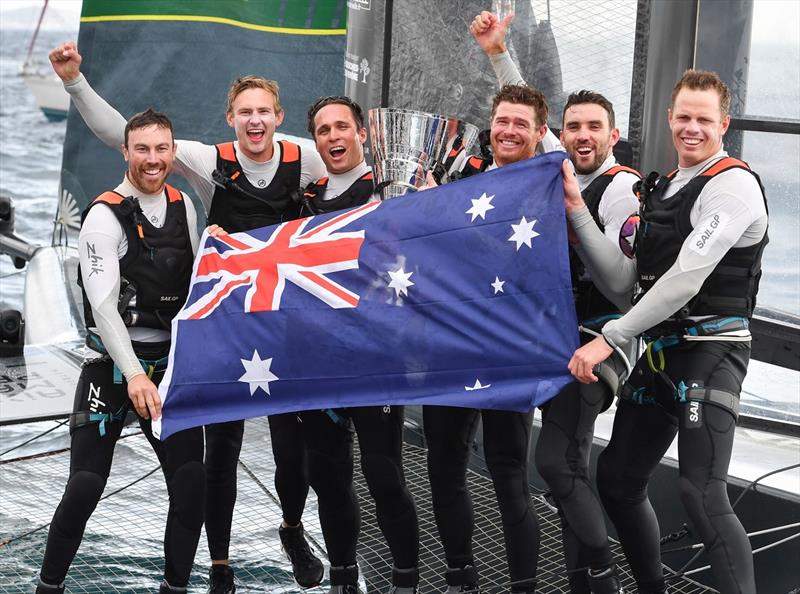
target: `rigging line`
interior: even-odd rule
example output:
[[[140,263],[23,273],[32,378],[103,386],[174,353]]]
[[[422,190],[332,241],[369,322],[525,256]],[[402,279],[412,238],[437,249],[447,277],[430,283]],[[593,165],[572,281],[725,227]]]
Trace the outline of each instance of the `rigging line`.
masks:
[[[799,532],[792,535],[754,550],[752,552],[753,555],[762,552],[780,545],[800,537],[800,532]],[[711,564],[682,573],[682,576],[686,576],[704,571],[711,568]],[[667,579],[673,579],[671,577]]]
[[[54,431],[68,422],[68,419],[56,423],[56,425],[39,434],[34,436],[29,439],[10,448],[0,453],[0,457],[2,457],[9,453],[34,441]]]
[[[250,468],[242,460],[240,455],[238,463],[242,468],[254,481],[259,488],[270,498],[272,502],[280,508],[280,501]],[[323,554],[327,559],[327,549],[321,545],[312,535],[305,531],[306,538],[312,542],[319,553]]]
[[[138,483],[152,475],[162,467],[159,465],[142,476],[119,488],[101,497],[98,501],[98,503]],[[47,523],[18,536],[9,538],[0,542],[0,548],[38,532],[50,526],[51,522],[47,522]]]
[[[798,463],[773,470],[758,477],[749,483],[736,499],[731,506],[733,511],[747,492],[752,489],[755,490],[756,485],[761,481],[767,477],[800,467],[800,463]],[[706,549],[704,544],[681,568],[676,571],[670,570],[675,576],[681,576],[686,575],[686,571],[702,554]]]
[[[16,462],[19,462],[46,457],[69,451],[70,447],[56,449],[35,454],[13,458],[6,460],[0,460],[0,465]],[[141,430],[122,435],[121,434],[117,441],[127,438],[142,434]],[[17,446],[6,451],[11,451],[19,446]],[[36,437],[41,437],[43,434]],[[19,444],[20,446],[25,444]]]
[[[800,527],[800,522],[792,523],[749,533],[746,536],[750,538],[793,528]],[[701,543],[695,543],[695,544],[661,551],[662,556],[664,554],[692,550],[701,548],[705,545]]]

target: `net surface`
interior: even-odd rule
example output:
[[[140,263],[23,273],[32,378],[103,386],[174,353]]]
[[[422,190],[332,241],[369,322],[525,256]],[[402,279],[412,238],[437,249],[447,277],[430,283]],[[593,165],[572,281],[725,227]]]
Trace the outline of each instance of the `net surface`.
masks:
[[[161,579],[163,567],[162,540],[167,502],[166,488],[154,454],[137,428],[129,427],[117,445],[114,463],[105,494],[89,521],[82,545],[66,579],[67,592],[85,593],[152,592]],[[47,528],[25,535],[50,521],[63,490],[69,467],[68,436],[65,429],[41,439],[34,450],[17,451],[0,461],[0,542],[12,541],[0,547],[0,592],[32,592],[47,538]],[[274,487],[274,465],[267,422],[263,419],[247,421],[238,477],[238,497],[233,519],[231,557],[239,592],[299,592],[277,536],[281,513]],[[480,568],[482,592],[508,592],[502,531],[491,481],[477,472],[469,471],[469,483],[475,510],[474,552]],[[406,443],[405,457],[406,480],[415,498],[419,515],[421,592],[443,591],[445,562],[434,521],[427,478],[424,448]],[[388,592],[390,585],[391,558],[376,521],[373,505],[356,459],[356,488],[362,507],[362,530],[359,547],[359,564],[362,575],[361,589],[368,592]],[[542,533],[539,563],[540,593],[570,592],[563,567],[560,531],[557,515],[541,498],[534,498]],[[316,498],[311,490],[303,518],[313,551],[324,559],[324,543],[318,521]],[[202,535],[189,592],[205,592],[207,585],[207,548]],[[712,591],[686,580],[672,582],[671,592],[690,594]],[[3,428],[0,440],[4,449],[22,440]],[[623,582],[629,587],[634,584],[628,570],[623,565]],[[327,592],[327,584],[307,592]],[[614,546],[615,557],[623,558],[618,546]],[[149,471],[155,472],[134,483]]]

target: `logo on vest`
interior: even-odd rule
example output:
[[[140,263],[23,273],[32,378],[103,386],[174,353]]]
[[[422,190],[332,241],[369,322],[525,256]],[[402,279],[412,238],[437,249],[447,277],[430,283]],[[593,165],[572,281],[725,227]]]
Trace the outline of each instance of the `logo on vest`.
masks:
[[[706,255],[709,251],[719,235],[720,230],[728,220],[729,216],[723,213],[716,213],[705,225],[701,230],[696,230],[694,236],[690,245],[692,250],[702,256]]]
[[[177,296],[161,296],[160,299],[161,302],[174,302],[178,300],[180,298]]]

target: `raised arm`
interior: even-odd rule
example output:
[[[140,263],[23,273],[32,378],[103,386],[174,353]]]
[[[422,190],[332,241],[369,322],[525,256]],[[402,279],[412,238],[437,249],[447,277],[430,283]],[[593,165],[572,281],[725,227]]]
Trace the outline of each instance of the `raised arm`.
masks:
[[[74,42],[67,42],[60,45],[51,51],[49,56],[53,69],[63,82],[65,90],[69,93],[73,104],[78,110],[87,125],[98,138],[105,144],[120,151],[124,141],[124,132],[126,124],[126,119],[93,90],[80,71],[80,66],[82,58]]]

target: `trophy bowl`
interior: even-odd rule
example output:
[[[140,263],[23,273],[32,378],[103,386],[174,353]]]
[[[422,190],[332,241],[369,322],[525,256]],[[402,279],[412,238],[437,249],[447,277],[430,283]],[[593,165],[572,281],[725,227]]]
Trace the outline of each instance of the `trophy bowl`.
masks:
[[[373,154],[376,185],[383,200],[413,192],[426,184],[427,173],[432,171],[440,182],[448,176],[448,163],[452,163],[456,154],[466,154],[477,138],[479,128],[460,119],[406,109],[386,108],[375,108],[368,111],[371,143]]]

